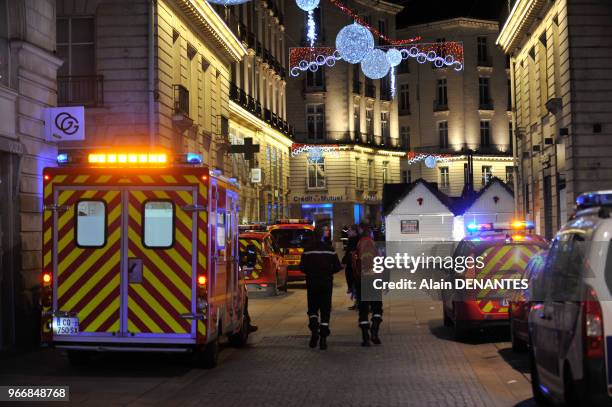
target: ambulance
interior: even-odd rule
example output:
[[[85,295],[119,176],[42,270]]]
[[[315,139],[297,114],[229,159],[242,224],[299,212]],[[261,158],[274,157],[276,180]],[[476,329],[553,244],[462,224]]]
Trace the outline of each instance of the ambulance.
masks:
[[[469,233],[458,245],[453,255],[454,259],[463,258],[479,259],[484,266],[479,268],[472,265],[461,273],[450,271],[447,279],[452,281],[454,289],[442,291],[444,325],[452,328],[456,340],[463,340],[474,330],[486,327],[509,325],[509,299],[515,291],[500,289],[481,288],[471,289],[461,289],[472,280],[480,280],[480,284],[474,286],[484,285],[485,280],[520,280],[524,278],[526,267],[531,258],[548,247],[548,243],[544,238],[532,233],[533,222],[517,220],[512,222],[475,224],[471,222],[467,227]],[[454,281],[461,278],[467,281]]]
[[[191,352],[197,364],[212,367],[216,364],[220,340],[225,337],[238,346],[247,342],[248,334],[247,293],[238,263],[238,200],[239,188],[235,180],[226,178],[202,165],[201,155],[189,154],[173,157],[166,152],[122,152],[64,153],[58,154],[58,167],[43,169],[44,211],[43,219],[42,340],[44,344],[68,351],[70,362],[83,363],[93,351]]]
[[[305,276],[299,269],[302,254],[305,248],[315,237],[315,227],[306,219],[281,219],[268,228],[276,244],[280,249],[287,267],[289,281],[305,280]]]

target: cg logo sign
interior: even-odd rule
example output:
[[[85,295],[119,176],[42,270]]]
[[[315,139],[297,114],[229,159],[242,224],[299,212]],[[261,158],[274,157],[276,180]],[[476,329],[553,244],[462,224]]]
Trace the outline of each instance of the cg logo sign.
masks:
[[[45,122],[46,140],[54,142],[63,141],[79,141],[85,139],[84,107],[80,106],[68,107],[48,108],[46,111],[47,116]]]
[[[72,135],[76,133],[79,128],[79,124],[78,119],[73,116],[69,113],[63,112],[55,117],[55,125],[57,129],[68,135]]]

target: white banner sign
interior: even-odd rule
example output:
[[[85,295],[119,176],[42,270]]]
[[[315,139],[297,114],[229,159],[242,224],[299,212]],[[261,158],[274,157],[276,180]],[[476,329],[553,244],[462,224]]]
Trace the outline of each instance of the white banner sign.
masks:
[[[262,173],[261,168],[255,168],[251,169],[251,182],[254,183],[261,183],[262,179]]]
[[[77,141],[85,139],[84,106],[73,106],[69,107],[46,108],[46,122],[45,124],[46,140],[55,142],[64,141]]]

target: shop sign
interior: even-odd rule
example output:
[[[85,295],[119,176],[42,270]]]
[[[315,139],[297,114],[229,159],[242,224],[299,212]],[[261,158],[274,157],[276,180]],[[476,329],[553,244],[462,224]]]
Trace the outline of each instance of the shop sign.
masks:
[[[343,201],[343,196],[339,195],[338,196],[332,195],[309,195],[305,196],[294,196],[293,199],[294,202],[336,202]]]

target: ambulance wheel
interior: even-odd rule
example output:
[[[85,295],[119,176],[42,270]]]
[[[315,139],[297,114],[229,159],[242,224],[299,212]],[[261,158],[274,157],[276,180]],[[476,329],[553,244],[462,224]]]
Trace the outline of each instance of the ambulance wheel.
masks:
[[[233,334],[229,337],[229,341],[231,345],[236,347],[240,347],[244,346],[248,342],[249,330],[249,323],[247,318],[243,316],[241,326],[239,332]]]
[[[199,355],[199,361],[202,366],[207,369],[211,369],[216,367],[218,361],[219,347],[219,336],[217,333],[217,337],[212,341],[204,346]]]
[[[86,351],[78,350],[68,350],[67,353],[68,359],[71,365],[76,366],[81,366],[86,364],[90,361],[91,357],[91,353]]]

